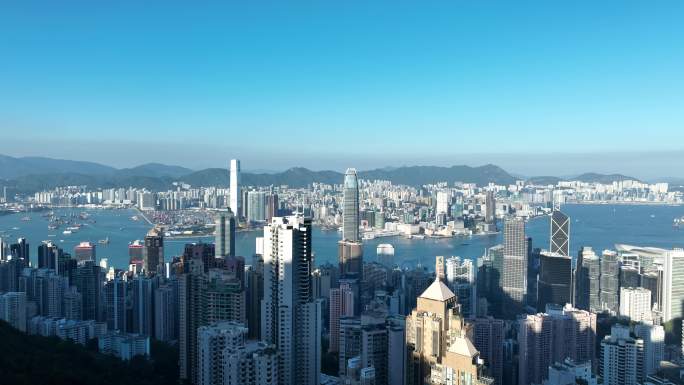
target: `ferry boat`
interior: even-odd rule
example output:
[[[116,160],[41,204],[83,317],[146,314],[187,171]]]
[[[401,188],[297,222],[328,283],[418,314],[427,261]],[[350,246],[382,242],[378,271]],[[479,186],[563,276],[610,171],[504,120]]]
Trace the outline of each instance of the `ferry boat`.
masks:
[[[64,235],[68,235],[72,234],[72,231],[68,230],[64,230],[63,233]]]

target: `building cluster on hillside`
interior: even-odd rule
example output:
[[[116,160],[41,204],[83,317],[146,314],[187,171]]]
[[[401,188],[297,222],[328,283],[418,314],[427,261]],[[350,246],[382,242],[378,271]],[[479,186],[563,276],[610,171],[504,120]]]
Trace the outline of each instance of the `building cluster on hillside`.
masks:
[[[26,333],[69,339],[82,344],[96,338],[101,351],[126,360],[150,354],[150,339],[178,344],[180,378],[192,384],[472,385],[670,384],[663,367],[681,362],[681,347],[666,346],[666,327],[684,316],[684,251],[621,245],[598,254],[589,247],[582,247],[574,265],[570,250],[570,218],[551,204],[593,187],[580,184],[536,189],[525,186],[432,185],[417,190],[380,181],[360,181],[355,170],[348,169],[340,186],[315,185],[309,190],[250,191],[225,198],[229,208],[215,212],[215,243],[187,243],[181,256],[164,255],[164,232],[156,228],[129,248],[130,265],[127,269],[110,268],[96,258],[96,245],[79,244],[71,254],[48,240],[38,246],[37,264],[30,263],[30,247],[24,238],[8,245],[0,241],[0,318]],[[390,243],[377,247],[378,262],[364,262],[363,241],[370,228],[393,232],[391,224],[417,226],[423,234],[439,234],[446,229],[472,229],[479,231],[503,230],[503,243],[488,249],[477,261],[453,256],[435,256],[435,267],[398,268]],[[314,264],[312,225],[339,224],[338,266]],[[552,215],[548,250],[532,249],[522,214],[531,203],[540,204]],[[256,239],[255,253],[246,258],[235,254],[236,229],[245,221],[262,224],[263,236]],[[622,183],[605,194],[629,195],[644,186]],[[231,191],[240,191],[238,160],[231,162]],[[667,193],[667,186],[656,187],[658,198]],[[257,211],[259,220],[251,221],[249,207]],[[178,186],[184,194],[192,190],[189,186]],[[264,208],[253,208],[272,199]]]

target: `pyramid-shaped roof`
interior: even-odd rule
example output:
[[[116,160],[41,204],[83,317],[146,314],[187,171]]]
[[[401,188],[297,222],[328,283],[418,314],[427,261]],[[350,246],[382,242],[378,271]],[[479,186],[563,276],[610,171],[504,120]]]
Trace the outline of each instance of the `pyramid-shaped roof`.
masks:
[[[456,296],[441,280],[437,279],[419,296],[422,298],[439,301],[446,301]]]
[[[465,337],[456,337],[451,343],[449,347],[449,351],[464,356],[470,357],[474,357],[480,353],[478,351],[469,339]]]

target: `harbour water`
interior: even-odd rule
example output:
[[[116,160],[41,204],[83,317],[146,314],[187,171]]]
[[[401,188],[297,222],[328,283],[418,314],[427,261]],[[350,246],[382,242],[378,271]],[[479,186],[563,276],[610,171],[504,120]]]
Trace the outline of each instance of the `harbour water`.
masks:
[[[613,248],[615,243],[620,243],[667,248],[684,247],[684,227],[678,229],[672,226],[674,218],[684,217],[684,206],[628,205],[566,205],[561,209],[571,217],[571,253],[575,256],[581,246],[590,246],[598,251]],[[32,263],[36,263],[36,249],[42,240],[51,240],[70,253],[79,242],[86,241],[96,243],[100,240],[109,239],[109,244],[97,244],[97,258],[108,258],[109,264],[118,268],[126,268],[128,263],[128,243],[134,240],[143,238],[150,226],[143,219],[136,221],[130,218],[138,212],[129,209],[113,210],[72,208],[74,209],[54,209],[56,215],[77,215],[85,210],[89,215],[89,221],[74,220],[84,224],[81,229],[69,235],[63,234],[64,227],[48,231],[48,222],[39,212],[6,215],[0,217],[0,237],[6,242],[15,242],[18,237],[28,238]],[[502,242],[502,233],[467,237],[412,239],[401,237],[380,238],[364,241],[364,259],[370,261],[375,260],[377,244],[390,243],[395,247],[395,262],[404,268],[421,264],[432,268],[436,255],[476,258],[482,255],[485,249]],[[313,233],[313,248],[316,264],[337,263],[337,242],[340,236],[337,231],[325,231],[315,226]],[[533,247],[548,248],[549,230],[549,217],[531,219],[526,226],[526,232],[533,240]],[[255,238],[261,235],[261,231],[246,231],[237,233],[236,252],[246,257],[248,263],[255,250]],[[198,238],[181,238],[165,239],[165,255],[167,262],[173,256],[182,254],[184,243],[204,241],[213,242],[212,237]],[[27,221],[21,219],[26,216],[31,219]]]

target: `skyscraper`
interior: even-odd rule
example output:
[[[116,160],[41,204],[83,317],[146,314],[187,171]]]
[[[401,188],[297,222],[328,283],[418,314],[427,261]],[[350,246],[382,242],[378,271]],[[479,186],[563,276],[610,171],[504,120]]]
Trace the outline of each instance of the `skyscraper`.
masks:
[[[347,169],[344,177],[343,202],[343,239],[355,242],[360,241],[359,230],[359,191],[357,173],[354,168]]]
[[[568,216],[558,210],[554,210],[551,217],[550,226],[550,251],[553,253],[557,253],[564,256],[570,256],[570,221]]]
[[[241,207],[241,198],[242,198],[240,190],[240,161],[236,159],[232,159],[230,162],[230,202],[229,206],[231,210],[234,214],[239,215]]]
[[[613,314],[617,314],[619,310],[619,262],[617,254],[613,251],[606,250],[602,253],[602,257],[600,263],[601,268],[600,285],[600,296],[601,308]]]
[[[146,274],[151,274],[156,273],[159,265],[164,263],[164,258],[163,235],[159,228],[152,228],[146,235],[144,240],[145,246],[143,258],[143,268]]]
[[[651,293],[648,289],[629,287],[621,287],[620,292],[620,297],[619,312],[620,316],[626,317],[634,322],[641,322],[645,320],[651,320]]]
[[[496,219],[496,203],[494,190],[489,189],[486,194],[485,205],[485,222],[490,224],[494,224]]]
[[[680,318],[684,316],[684,250],[680,249],[675,249],[667,252],[664,256],[662,287],[662,305],[663,323],[675,318]]]
[[[274,217],[269,224],[264,227],[263,248],[264,274],[264,298],[262,302],[262,337],[266,342],[275,344],[279,352],[279,384],[317,385],[319,381],[320,365],[321,305],[320,301],[314,301],[311,280],[311,274],[313,270],[313,260],[311,246],[311,221],[299,215],[287,217]]]
[[[217,217],[215,233],[215,255],[220,257],[231,256],[235,256],[235,233],[236,229],[235,222],[235,218],[232,212],[228,211],[229,212],[220,212]]]
[[[542,252],[540,256],[540,271],[538,281],[538,300],[537,309],[541,311],[546,308],[546,304],[550,303],[563,306],[567,303],[572,303],[572,261],[571,257],[557,253]]]
[[[500,278],[500,286],[504,296],[503,301],[503,305],[504,312],[510,317],[520,312],[526,300],[527,292],[527,279],[528,255],[527,244],[525,234],[525,224],[522,218],[510,217],[504,221],[504,243],[501,269],[498,271]]]
[[[456,296],[441,280],[437,279],[417,298],[417,306],[406,319],[406,341],[411,355],[409,359],[409,375],[407,379],[407,385],[423,385],[425,378],[430,376],[432,367],[437,364],[442,364],[445,358],[452,321],[460,320],[460,315],[455,307],[456,301]],[[455,326],[458,322],[453,322]]]
[[[472,325],[473,331],[473,343],[479,352],[489,370],[489,374],[494,380],[494,385],[503,385],[503,343],[505,335],[504,332],[504,321],[488,317],[490,318],[478,318],[467,321],[469,325]]]
[[[451,257],[446,260],[446,279],[447,285],[454,293],[457,296],[458,302],[461,306],[461,311],[464,317],[467,318],[476,315],[476,306],[477,300],[475,274],[475,267],[470,259],[466,259],[462,260],[458,257]]]
[[[586,246],[581,248],[578,254],[577,263],[575,271],[574,283],[575,287],[575,296],[574,303],[577,308],[594,312],[600,312],[602,308],[600,298],[600,278],[601,274],[599,258],[591,248]]]

